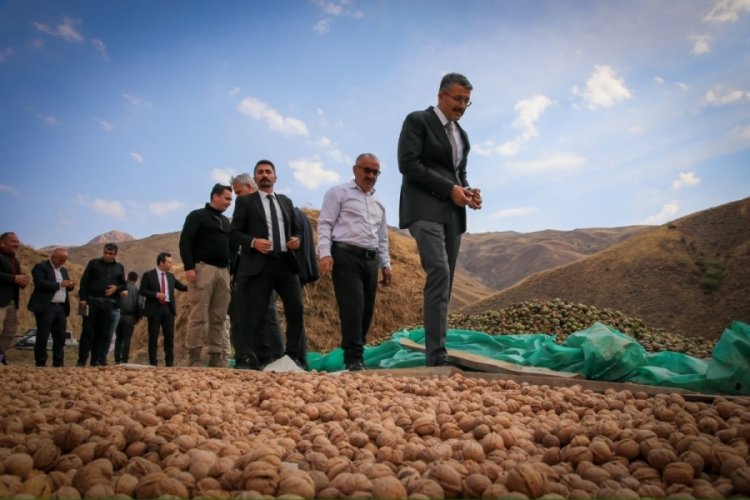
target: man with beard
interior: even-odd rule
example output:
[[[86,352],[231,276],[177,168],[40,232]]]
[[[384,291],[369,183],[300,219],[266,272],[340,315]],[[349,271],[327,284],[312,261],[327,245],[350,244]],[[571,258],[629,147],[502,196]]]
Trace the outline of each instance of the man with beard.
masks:
[[[287,328],[286,337],[287,341],[285,353],[301,367],[306,370],[306,343],[303,316],[303,306],[298,263],[292,252],[300,247],[300,229],[293,211],[293,203],[287,196],[273,192],[277,179],[275,167],[269,160],[261,160],[255,165],[254,176],[259,192],[237,198],[232,221],[232,244],[242,248],[236,274],[236,285],[241,294],[248,299],[250,308],[249,329],[245,329],[245,335],[256,335],[262,328],[271,294],[274,289],[283,302]],[[237,368],[259,368],[274,360],[266,338],[252,338],[247,344],[248,352],[238,353]],[[254,350],[249,350],[250,346],[255,346]]]

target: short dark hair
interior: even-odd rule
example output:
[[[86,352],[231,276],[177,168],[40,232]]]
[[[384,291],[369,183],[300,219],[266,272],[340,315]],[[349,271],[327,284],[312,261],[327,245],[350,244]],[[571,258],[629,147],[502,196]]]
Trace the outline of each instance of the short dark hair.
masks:
[[[159,264],[165,262],[166,258],[168,257],[172,257],[172,254],[168,252],[162,252],[157,255],[156,263]]]
[[[135,271],[130,271],[127,276],[127,280],[130,281],[134,282],[138,280],[138,273],[134,272]]]
[[[228,185],[225,185],[220,183],[216,183],[213,187],[211,191],[210,197],[211,199],[215,196],[219,196],[224,193],[223,192],[228,190],[228,191],[232,192],[232,187]]]
[[[117,253],[119,249],[117,245],[115,243],[109,242],[104,244],[104,250],[112,251],[116,253],[115,254]]]
[[[10,232],[5,232],[1,234],[0,235],[0,242],[4,241],[10,236],[15,234],[16,233],[12,232],[8,231]]]
[[[447,73],[441,80],[439,91],[444,92],[448,90],[452,85],[457,84],[471,91],[473,88],[471,84],[465,76],[461,74],[457,73]]]
[[[276,172],[275,165],[269,160],[264,159],[260,159],[256,164],[254,168],[254,174],[256,173],[259,166],[262,165],[269,165],[276,174]]]

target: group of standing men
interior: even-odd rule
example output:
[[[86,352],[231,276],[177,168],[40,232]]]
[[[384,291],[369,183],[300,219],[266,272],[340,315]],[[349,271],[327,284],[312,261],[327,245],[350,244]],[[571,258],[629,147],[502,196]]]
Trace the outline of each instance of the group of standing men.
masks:
[[[189,314],[186,341],[190,366],[200,365],[205,335],[209,366],[224,366],[226,349],[225,317],[229,309],[232,341],[237,368],[259,368],[285,354],[305,370],[307,353],[301,288],[310,272],[310,252],[299,252],[304,233],[309,245],[309,222],[285,195],[274,192],[276,169],[270,160],[257,161],[252,179],[247,173],[232,179],[233,186],[216,184],[211,191],[210,202],[187,215],[178,245],[188,281],[187,288],[170,274],[171,255],[164,253],[157,256],[157,268],[144,274],[139,292],[146,298],[145,312],[149,319],[149,359],[156,365],[156,341],[160,327],[164,330],[166,364],[173,365],[174,289],[188,290]],[[411,113],[405,118],[398,143],[398,162],[402,180],[399,210],[399,228],[407,228],[415,239],[426,276],[423,299],[425,335],[428,367],[448,364],[445,346],[448,308],[461,236],[466,230],[466,208],[481,209],[480,189],[470,188],[465,170],[470,147],[468,136],[457,123],[471,103],[472,86],[463,74],[449,73],[441,79],[437,105]],[[353,167],[354,180],[328,189],[322,204],[318,227],[318,264],[322,273],[331,273],[338,306],[345,365],[351,372],[366,369],[363,356],[366,337],[372,320],[380,270],[383,286],[392,283],[385,209],[373,189],[380,174],[380,161],[373,153],[359,154]],[[92,364],[101,364],[102,343],[109,347],[108,337],[92,333],[106,330],[121,293],[128,288],[121,265],[116,262],[117,246],[106,244],[103,257],[89,262],[80,284],[80,304],[89,309],[81,337],[79,366],[91,353]],[[56,249],[50,259],[34,267],[35,294],[31,294],[38,325],[49,325],[54,338],[59,335],[61,320],[69,313],[68,294],[75,286],[61,267],[68,255],[63,249]],[[15,255],[19,239],[11,232],[0,236],[0,320],[4,326],[0,341],[0,357],[8,346],[9,330],[14,336],[19,289],[29,284],[29,278],[21,275]],[[286,323],[286,347],[278,329],[274,292],[282,299]],[[223,214],[232,202],[232,186],[237,194],[232,222]],[[53,363],[63,364],[59,353],[53,350]]]

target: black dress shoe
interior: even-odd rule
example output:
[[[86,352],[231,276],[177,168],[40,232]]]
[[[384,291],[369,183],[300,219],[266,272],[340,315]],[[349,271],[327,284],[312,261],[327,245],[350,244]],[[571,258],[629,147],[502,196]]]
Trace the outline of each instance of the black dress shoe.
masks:
[[[238,369],[259,370],[260,366],[258,360],[254,355],[248,355],[246,356],[241,356],[235,359],[235,368]]]
[[[431,364],[428,364],[428,366],[436,367],[447,366],[451,366],[451,363],[446,359],[440,359]]]
[[[367,370],[367,369],[362,361],[354,361],[349,363],[348,364],[347,362],[346,367],[348,371],[363,371]]]

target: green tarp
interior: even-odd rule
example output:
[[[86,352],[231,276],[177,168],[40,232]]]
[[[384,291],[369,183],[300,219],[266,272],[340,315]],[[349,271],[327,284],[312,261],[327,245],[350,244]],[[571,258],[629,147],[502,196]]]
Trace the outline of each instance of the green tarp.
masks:
[[[449,329],[446,344],[447,348],[476,354],[525,366],[543,367],[558,371],[576,372],[591,380],[626,382],[673,387],[707,393],[750,394],[750,325],[735,320],[722,335],[713,352],[711,359],[703,360],[680,353],[668,351],[650,354],[634,339],[603,323],[596,323],[587,329],[569,335],[562,344],[556,344],[554,336],[545,334],[493,335],[481,332]],[[424,329],[397,332],[387,341],[377,346],[366,348],[364,355],[365,365],[371,369],[385,369],[425,366],[425,354],[402,347],[398,339],[405,338],[424,344]],[[310,353],[308,357],[309,368],[320,371],[339,371],[344,369],[342,349],[336,349],[328,354]]]

